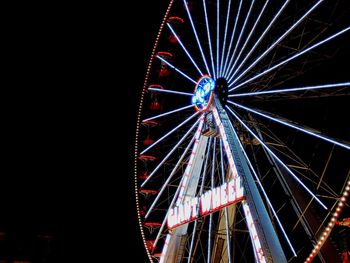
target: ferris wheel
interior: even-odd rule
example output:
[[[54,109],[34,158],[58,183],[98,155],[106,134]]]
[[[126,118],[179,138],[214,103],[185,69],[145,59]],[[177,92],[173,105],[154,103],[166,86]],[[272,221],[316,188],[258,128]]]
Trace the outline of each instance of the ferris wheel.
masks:
[[[292,0],[204,0],[200,1],[170,0],[156,38],[148,67],[140,100],[136,133],[135,156],[135,181],[136,205],[142,237],[150,262],[350,262],[349,226],[350,208],[347,201],[350,190],[350,142],[349,117],[350,89],[349,70],[344,63],[350,60],[350,1],[316,0],[312,1]]]

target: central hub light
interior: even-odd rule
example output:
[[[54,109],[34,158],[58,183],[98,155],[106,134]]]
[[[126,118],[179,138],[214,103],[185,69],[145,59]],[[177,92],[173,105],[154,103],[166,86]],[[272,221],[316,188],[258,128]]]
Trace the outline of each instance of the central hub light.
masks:
[[[197,111],[204,111],[208,109],[212,100],[213,95],[213,91],[215,87],[215,82],[212,78],[207,75],[202,76],[196,85],[194,93],[192,97],[192,103],[195,107]]]

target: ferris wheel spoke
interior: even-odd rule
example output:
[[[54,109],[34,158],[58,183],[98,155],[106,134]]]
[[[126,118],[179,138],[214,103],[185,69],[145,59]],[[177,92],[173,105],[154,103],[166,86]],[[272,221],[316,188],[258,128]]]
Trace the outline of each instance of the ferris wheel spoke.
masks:
[[[226,55],[226,57],[223,69],[223,75],[225,75],[226,70],[232,46],[236,31],[237,24],[240,16],[240,13],[242,4],[242,0],[240,0],[239,6],[238,9],[237,14],[234,25],[233,30],[232,32],[230,41],[228,51]]]
[[[259,142],[271,155],[278,163],[282,165],[291,176],[308,192],[323,208],[327,210],[328,209],[318,197],[302,182],[286,164],[266,145],[245,123],[235,114],[231,108],[226,105],[225,107],[229,110],[229,111],[245,128],[252,136],[256,138]]]
[[[216,39],[216,73],[217,79],[219,76],[219,53],[220,41],[219,43],[220,37],[220,0],[217,0],[217,5],[216,3],[217,11],[217,18]]]
[[[284,237],[290,248],[294,256],[297,256],[295,251],[287,234],[286,233],[284,228],[272,204],[260,180],[243,146],[237,134],[235,129],[232,129],[235,137],[236,137],[242,152],[244,155],[251,170],[252,171],[256,181],[258,184],[265,198],[265,199],[269,206],[282,232]]]
[[[322,173],[319,179],[319,181],[317,185],[316,189],[320,189],[319,188],[321,185],[323,181],[325,174],[325,173],[327,169],[331,158],[334,150],[334,146],[333,144],[332,149],[329,155],[329,156],[325,165]]]
[[[211,240],[212,232],[211,234],[212,230],[213,218],[212,219],[213,215],[211,213],[209,216],[208,236],[208,243],[207,258],[207,262],[210,262],[211,254]]]
[[[239,65],[234,72],[234,73],[229,76],[228,81],[231,81],[238,71],[244,64],[256,48],[258,45],[268,32],[274,23],[283,11],[290,1],[291,0],[286,0],[284,4],[282,6],[277,13],[270,22],[266,29],[264,31],[260,36],[258,40],[256,41],[254,45],[248,53],[244,58],[242,62]]]
[[[198,220],[195,220],[193,228],[192,235],[191,239],[189,252],[188,257],[188,258],[187,262],[190,263],[192,261],[192,257],[193,247],[195,239],[195,235],[197,228]]]
[[[220,64],[218,77],[222,77],[223,75],[223,69],[224,53],[226,46],[227,34],[228,28],[228,24],[230,16],[231,2],[231,0],[228,1],[228,6],[227,10],[226,19],[224,35],[223,45],[222,50],[221,56],[221,60]]]
[[[269,0],[267,0],[264,5],[259,14],[251,30],[250,31],[249,35],[247,36],[246,40],[243,45],[232,66],[229,70],[227,74],[227,78],[229,78],[237,63],[239,59],[247,44],[251,37],[254,32],[255,29],[267,6],[269,2]]]
[[[143,122],[152,120],[158,118],[169,115],[170,114],[178,112],[189,108],[193,107],[193,105],[188,105],[183,107],[182,107],[171,111],[160,114],[149,118],[143,120]]]
[[[227,69],[224,75],[226,78],[228,73],[227,71],[230,71],[231,66],[236,54],[238,46],[239,46],[242,36],[246,28],[246,24],[250,16],[252,8],[253,8],[255,1],[256,0],[252,0],[247,14],[245,19],[237,41],[235,45],[235,47],[232,55],[228,64],[228,65]]]
[[[281,120],[281,118],[277,118],[270,116],[272,115],[271,113],[267,114],[266,114],[261,111],[257,111],[242,105],[235,103],[231,101],[227,101],[231,104],[235,106],[246,110],[247,111],[251,112],[263,117],[274,121],[284,125],[295,129],[300,131],[318,138],[329,142],[344,148],[348,150],[350,150],[350,146],[343,143],[341,143],[333,139],[320,134],[320,132],[317,133],[313,132],[306,128],[299,125],[292,124],[289,122]]]
[[[204,188],[204,186],[207,170],[207,165],[208,165],[210,149],[212,141],[212,138],[210,138],[207,149],[207,153],[204,155],[207,157],[204,165],[203,172],[202,180],[199,192],[199,196],[201,196],[203,192]],[[190,247],[188,258],[188,263],[190,263],[192,259],[193,246],[194,242],[195,235],[195,231],[197,228],[198,220],[199,219],[195,220],[193,230]]]
[[[190,77],[180,70],[174,66],[169,62],[163,58],[161,56],[157,55],[157,58],[164,62],[165,63],[171,68],[175,70],[175,71],[179,73],[187,79],[191,81],[192,83],[197,84],[197,82],[195,81]]]
[[[212,232],[213,216],[211,212],[209,216],[208,236],[208,245],[207,262],[210,262],[211,258],[211,248]],[[214,182],[215,166],[216,148],[216,137],[214,137],[213,142],[212,161],[211,171],[211,175],[210,188],[213,189],[214,187]]]
[[[237,77],[231,82],[232,79],[236,72],[232,75],[230,79],[228,79],[228,83],[231,85],[235,83],[240,79],[253,67],[263,58],[280,42],[298,25],[313,11],[316,7],[324,1],[325,0],[320,0],[310,8],[301,18],[297,21],[283,34],[261,55],[256,59],[254,59],[254,62],[247,68]],[[237,71],[243,63],[242,61],[241,65],[235,70]],[[288,3],[286,2],[284,6]]]
[[[206,0],[203,0],[203,6],[205,17],[205,21],[206,25],[207,35],[209,47],[210,53],[211,63],[213,74],[214,79],[216,79],[216,71],[214,66],[214,62],[212,46],[210,33],[208,17],[206,4]]]
[[[210,74],[210,71],[208,66],[207,61],[203,52],[202,46],[201,46],[196,29],[192,19],[192,17],[187,4],[186,0],[183,0],[183,3],[185,7],[186,11],[190,21],[192,29],[194,33],[197,43],[199,49],[204,63],[208,74]]]
[[[348,27],[344,29],[321,41],[302,51],[283,61],[279,63],[249,79],[237,85],[229,90],[230,91],[234,90],[266,74],[279,67],[284,65],[294,59],[299,57],[300,56],[325,43],[333,39],[350,30],[350,27]]]
[[[210,150],[212,143],[212,137],[210,137],[207,150],[206,155],[206,160],[204,165],[203,172],[202,180],[199,192],[199,196],[200,195],[203,193],[205,181],[206,180],[207,168],[209,160]]]
[[[266,91],[250,92],[246,93],[232,94],[228,95],[228,97],[236,97],[253,96],[269,94],[281,93],[290,92],[300,91],[311,90],[325,89],[332,88],[345,87],[350,86],[350,82],[343,82],[345,83],[340,83],[328,84],[311,86],[303,87],[289,88],[285,89],[271,90]]]
[[[186,119],[178,125],[163,136],[151,145],[142,151],[140,154],[143,154],[152,148],[164,139],[166,138],[174,132],[179,128],[181,127],[193,118],[198,115],[199,112],[195,112],[195,113]]]
[[[157,247],[156,246],[160,238],[165,226],[167,221],[167,217],[169,213],[171,207],[173,207],[180,192],[180,187],[179,187],[178,187],[175,193],[169,206],[169,208],[166,213],[163,220],[153,244],[153,247]],[[180,182],[179,185],[180,186],[182,183],[185,177],[182,177]],[[170,235],[169,233],[166,238],[167,240]]]
[[[164,93],[176,94],[180,95],[193,96],[193,94],[184,92],[177,91],[165,89],[155,88],[148,88],[149,91],[163,92]]]
[[[265,127],[269,133],[265,132],[262,130],[259,131],[266,137],[264,138],[269,138],[278,143],[289,152],[289,155],[274,147],[273,148],[286,156],[290,159],[297,163],[302,169],[310,171],[311,175],[312,175],[316,178],[313,181],[311,178],[307,177],[304,179],[311,180],[315,184],[319,184],[315,182],[320,182],[320,179],[323,183],[318,187],[317,185],[316,190],[320,187],[331,196],[335,198],[337,195],[335,192],[324,180],[321,180],[322,175],[320,176],[308,165],[294,152],[288,147],[287,147],[281,139],[269,129]],[[334,148],[334,144],[333,143],[332,148],[333,149]],[[324,171],[325,173],[325,169],[324,167]],[[271,142],[270,145],[272,145]]]
[[[157,244],[164,229],[167,219],[169,212],[174,205],[178,200],[181,195],[181,187],[183,184],[185,180],[187,180],[186,176],[182,176],[175,193],[169,206],[169,208],[166,213],[163,220],[160,228],[153,244],[153,247],[156,247]],[[203,121],[201,121],[197,130],[194,136],[194,140],[196,141],[200,135],[202,125]],[[170,234],[168,234],[166,238],[166,240],[169,240],[170,238]],[[198,119],[202,120],[202,116]]]
[[[155,205],[158,201],[166,187],[169,183],[173,176],[176,172],[183,159],[187,152],[189,148],[193,143],[195,139],[194,135],[186,148],[176,164],[165,182],[164,183],[157,196],[150,207],[146,215],[145,214],[145,218],[147,218],[153,209]],[[160,165],[158,165],[155,169],[147,178],[143,183],[141,186],[142,187],[146,184],[164,162],[168,158],[164,158]],[[195,124],[188,133],[191,132],[197,123],[195,123]],[[173,150],[176,149],[181,142],[173,148]],[[183,137],[183,139],[187,137],[188,134],[185,134],[187,135]],[[167,157],[171,155],[169,153]]]
[[[186,54],[198,71],[201,77],[203,75],[202,71],[199,68],[197,64],[192,57],[186,48],[183,44],[181,40],[176,33],[169,23],[167,23],[167,25],[171,31]]]
[[[303,210],[305,210],[305,204],[304,206],[299,204],[294,195],[290,195],[293,208],[297,216],[302,222],[303,227],[307,236],[311,239],[315,237],[315,233],[319,232],[318,231],[314,231],[309,225],[307,218],[303,216]],[[269,154],[265,148],[263,148],[264,152],[265,152],[268,159],[272,158],[273,160],[273,164],[279,171],[279,167],[277,166],[277,162],[275,162],[273,157]],[[285,188],[286,193],[292,193],[290,187],[283,182],[282,187]],[[257,129],[259,135],[261,139],[263,138],[260,129]],[[280,177],[282,173],[278,172],[277,175],[279,177],[284,181],[285,181],[284,177]],[[330,213],[333,211],[333,207],[330,207],[327,212]],[[330,198],[329,196],[319,195],[317,196],[325,198]],[[333,199],[336,200],[338,195],[336,193]],[[320,225],[321,226],[323,225],[323,221]],[[281,209],[282,209],[284,205],[280,208]],[[329,216],[327,215],[325,218]],[[305,175],[300,174],[303,176]],[[313,199],[312,197],[311,200]],[[299,250],[298,253],[299,255]]]
[[[227,207],[224,208],[225,218],[226,234],[226,238],[227,254],[229,263],[233,262],[232,261],[230,245],[230,231],[228,215],[228,211]],[[221,168],[222,184],[223,184],[228,180],[225,180],[224,168],[223,157],[223,143],[221,138],[220,143],[220,150]]]
[[[203,192],[204,186],[207,170],[208,161],[209,157],[210,150],[212,139],[211,137],[209,140],[207,151],[208,152],[204,155],[207,157],[204,165],[203,172],[202,180],[199,192],[199,196],[201,196]],[[188,259],[188,263],[190,263],[192,259],[193,246],[194,242],[195,235],[195,231],[197,228],[198,220],[195,220],[193,230],[192,235],[189,252]]]
[[[214,137],[213,144],[212,160],[211,179],[211,184],[210,186],[212,190],[214,187],[215,181],[214,183],[215,168],[216,152],[216,137]]]
[[[225,178],[224,168],[223,155],[223,146],[222,139],[220,139],[220,164],[222,180],[222,184],[226,182],[228,180],[226,179]]]
[[[230,242],[230,232],[229,234],[230,229],[229,227],[228,210],[226,206],[224,209],[225,216],[226,236],[227,253],[228,257],[228,262],[231,263],[232,263],[231,255]]]

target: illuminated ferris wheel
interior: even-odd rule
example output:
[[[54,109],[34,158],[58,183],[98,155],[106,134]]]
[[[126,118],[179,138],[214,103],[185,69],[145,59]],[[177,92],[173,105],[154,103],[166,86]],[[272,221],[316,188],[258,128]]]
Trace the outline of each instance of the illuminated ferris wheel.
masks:
[[[350,189],[350,172],[349,113],[350,92],[349,71],[341,62],[349,61],[350,31],[350,1],[254,0],[199,1],[171,0],[159,29],[147,71],[140,101],[135,148],[135,184],[137,209],[142,237],[149,259],[155,262],[349,262],[349,227],[350,208],[347,200]]]

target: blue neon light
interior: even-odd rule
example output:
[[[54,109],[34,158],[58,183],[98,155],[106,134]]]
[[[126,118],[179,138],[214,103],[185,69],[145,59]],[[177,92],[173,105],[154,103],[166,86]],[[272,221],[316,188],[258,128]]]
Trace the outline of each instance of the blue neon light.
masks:
[[[208,76],[204,76],[199,80],[194,93],[192,97],[192,105],[194,105],[198,111],[204,111],[209,105],[211,101],[212,93],[215,87],[215,81],[211,78]]]

